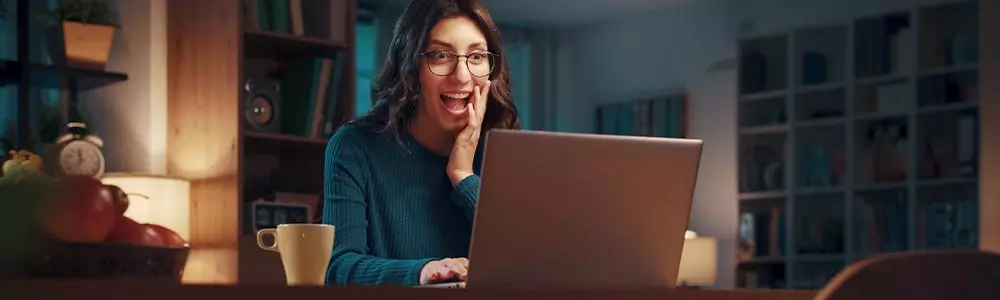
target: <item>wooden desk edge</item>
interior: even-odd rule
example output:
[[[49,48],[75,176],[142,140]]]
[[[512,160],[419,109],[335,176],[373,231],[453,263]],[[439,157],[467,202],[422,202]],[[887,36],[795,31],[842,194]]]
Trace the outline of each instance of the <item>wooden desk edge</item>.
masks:
[[[167,299],[171,300],[226,299],[238,299],[243,300],[260,299],[403,299],[418,300],[423,299],[445,300],[458,299],[509,299],[526,297],[530,299],[571,299],[578,300],[617,299],[657,300],[664,299],[749,300],[810,300],[816,295],[816,291],[770,290],[709,290],[675,289],[596,290],[492,290],[428,289],[404,287],[327,286],[323,287],[292,287],[272,285],[176,285],[133,282],[81,281],[8,281],[0,283],[0,290],[6,295],[13,295],[15,299],[76,299],[88,295],[105,299]]]

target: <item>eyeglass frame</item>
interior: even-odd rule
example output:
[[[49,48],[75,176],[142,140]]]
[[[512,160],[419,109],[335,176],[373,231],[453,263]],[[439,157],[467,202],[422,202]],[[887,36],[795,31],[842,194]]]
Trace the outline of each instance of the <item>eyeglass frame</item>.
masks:
[[[495,60],[499,59],[500,55],[487,51],[478,51],[462,55],[451,51],[439,50],[431,50],[419,54],[422,58],[427,59],[427,56],[434,53],[441,52],[448,53],[455,56],[455,62],[451,72],[447,74],[441,75],[434,72],[431,68],[431,65],[428,61],[427,66],[428,70],[433,74],[437,76],[449,76],[454,74],[458,67],[459,58],[465,58],[466,66],[470,71],[470,75],[479,78],[488,77],[492,75],[492,72],[495,66],[496,61],[491,61],[489,71],[486,75],[480,76],[473,74],[469,65],[468,58],[470,55],[481,54],[485,54]]]

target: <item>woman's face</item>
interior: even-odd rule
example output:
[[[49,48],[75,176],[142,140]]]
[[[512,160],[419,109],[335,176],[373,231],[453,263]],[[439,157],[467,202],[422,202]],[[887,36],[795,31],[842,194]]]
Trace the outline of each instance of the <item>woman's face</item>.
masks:
[[[463,16],[440,20],[431,30],[428,35],[427,46],[423,50],[419,77],[421,94],[418,103],[418,115],[440,126],[443,130],[458,134],[468,123],[467,106],[472,97],[474,86],[482,86],[488,80],[491,62],[488,53],[487,42],[483,33],[470,18]]]

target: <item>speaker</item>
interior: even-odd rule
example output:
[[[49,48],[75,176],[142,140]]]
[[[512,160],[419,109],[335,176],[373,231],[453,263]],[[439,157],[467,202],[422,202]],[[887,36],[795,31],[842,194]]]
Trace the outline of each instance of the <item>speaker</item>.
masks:
[[[276,133],[280,133],[281,99],[281,85],[280,81],[270,79],[258,78],[249,78],[244,85],[245,93],[244,104],[244,111],[245,129],[258,132]]]

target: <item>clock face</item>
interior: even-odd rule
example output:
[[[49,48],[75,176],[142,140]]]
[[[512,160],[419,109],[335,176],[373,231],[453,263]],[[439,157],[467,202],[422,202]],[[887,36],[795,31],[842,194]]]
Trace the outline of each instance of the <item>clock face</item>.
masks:
[[[59,156],[59,163],[60,171],[66,175],[83,175],[98,178],[104,174],[105,162],[104,157],[99,147],[92,143],[81,140],[75,140],[70,142],[61,149]]]

